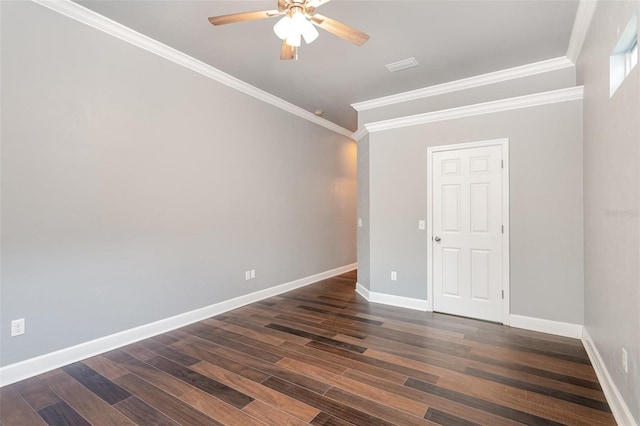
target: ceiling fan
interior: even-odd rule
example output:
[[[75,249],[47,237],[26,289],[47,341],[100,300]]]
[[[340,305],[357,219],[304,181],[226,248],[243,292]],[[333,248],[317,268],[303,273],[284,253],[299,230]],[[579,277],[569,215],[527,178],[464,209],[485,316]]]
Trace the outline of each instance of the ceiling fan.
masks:
[[[303,37],[307,44],[313,42],[319,34],[314,25],[323,29],[337,36],[360,46],[370,39],[368,35],[356,29],[319,14],[315,13],[315,9],[331,0],[278,0],[278,9],[230,14],[208,18],[211,24],[215,26],[227,24],[283,16],[274,26],[274,31],[279,38],[283,40],[280,56],[281,60],[297,59],[297,51]]]

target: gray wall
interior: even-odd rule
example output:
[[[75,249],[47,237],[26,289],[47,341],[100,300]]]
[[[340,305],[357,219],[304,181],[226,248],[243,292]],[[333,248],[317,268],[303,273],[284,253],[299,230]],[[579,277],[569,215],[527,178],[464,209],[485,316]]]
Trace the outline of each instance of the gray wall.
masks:
[[[538,318],[581,324],[583,320],[582,166],[582,101],[573,101],[371,133],[369,141],[370,169],[370,258],[371,266],[370,291],[420,299],[427,299],[427,233],[418,229],[418,220],[427,218],[427,147],[502,138],[510,138],[511,313]],[[398,271],[398,281],[390,281],[390,270]]]
[[[356,145],[352,141],[119,40],[29,2],[2,2],[2,177],[2,213],[1,364],[6,365],[208,305],[356,262]],[[26,335],[9,338],[9,321],[26,317]],[[257,269],[257,279],[244,281],[244,270]]]
[[[468,89],[438,95],[362,111],[358,115],[358,123],[360,128],[367,123],[441,110],[501,99],[532,94],[575,86],[576,79],[575,72],[575,67],[568,67],[562,69]]]
[[[639,2],[624,1],[608,2],[600,1],[578,62],[578,77],[585,87],[584,114],[584,201],[585,271],[585,328],[593,340],[611,376],[635,418],[640,424],[640,126],[640,67],[636,67],[613,96],[609,100],[609,57],[617,41],[617,32],[623,30],[635,10],[639,8]],[[630,369],[628,374],[623,373],[620,350],[624,347],[628,352]]]
[[[365,135],[362,139],[358,141],[357,150],[357,177],[358,185],[357,192],[358,196],[357,205],[358,218],[362,219],[362,227],[358,227],[357,240],[358,276],[358,283],[369,289],[370,275],[370,199],[369,172],[369,135]]]

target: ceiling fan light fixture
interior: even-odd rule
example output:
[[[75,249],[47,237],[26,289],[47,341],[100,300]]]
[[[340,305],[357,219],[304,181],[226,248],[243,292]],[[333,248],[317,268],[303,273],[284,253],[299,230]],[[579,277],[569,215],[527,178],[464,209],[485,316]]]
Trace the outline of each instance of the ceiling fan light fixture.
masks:
[[[301,34],[297,32],[290,32],[287,38],[286,39],[286,44],[290,46],[296,47],[300,47],[301,43]]]
[[[316,40],[319,35],[319,33],[313,24],[306,19],[305,20],[306,24],[305,24],[302,32],[302,36],[303,36],[306,43],[309,44]]]
[[[273,28],[276,35],[282,40],[284,40],[288,38],[290,34],[293,29],[293,21],[289,16],[285,15],[275,24]]]
[[[277,22],[274,26],[274,31],[279,38],[286,41],[287,44],[291,46],[299,47],[301,43],[302,36],[308,45],[320,35],[314,26],[305,16],[302,12],[295,11],[291,16],[286,15]]]

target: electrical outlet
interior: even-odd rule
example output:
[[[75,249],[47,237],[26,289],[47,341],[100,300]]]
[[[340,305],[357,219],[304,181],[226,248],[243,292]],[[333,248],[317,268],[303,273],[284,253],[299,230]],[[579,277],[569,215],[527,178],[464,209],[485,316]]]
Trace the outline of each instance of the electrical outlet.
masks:
[[[250,272],[250,277],[251,279],[255,279],[256,275],[256,273],[255,269],[252,269]]]
[[[250,280],[251,278],[251,273],[248,269],[246,272],[245,270],[245,280]]]
[[[397,272],[395,271],[391,271],[391,279],[392,281],[396,281],[397,279]]]
[[[11,321],[11,335],[12,337],[21,335],[25,334],[25,319],[19,319]]]
[[[627,352],[624,347],[623,349],[622,347],[622,366],[625,373],[628,373],[628,361]]]

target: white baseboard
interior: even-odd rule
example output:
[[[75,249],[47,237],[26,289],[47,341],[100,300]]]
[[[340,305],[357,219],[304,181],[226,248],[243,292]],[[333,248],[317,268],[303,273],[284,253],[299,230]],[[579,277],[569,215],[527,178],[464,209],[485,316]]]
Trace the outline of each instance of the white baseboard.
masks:
[[[322,280],[351,271],[358,267],[355,263],[334,269],[238,297],[168,318],[117,333],[16,363],[0,368],[0,387],[8,385],[105,352],[194,323],[252,303],[296,289]]]
[[[356,287],[355,291],[362,296],[365,300],[369,301],[370,299],[370,293],[368,289],[363,286],[359,283],[356,283]]]
[[[593,366],[600,384],[616,421],[618,425],[638,426],[638,422],[634,418],[629,408],[626,404],[612,378],[606,366],[586,328],[583,331],[582,341],[586,351]]]
[[[428,311],[428,304],[427,300],[417,299],[374,292],[373,293],[357,282],[356,288],[356,292],[370,302],[394,306],[404,308],[422,311]]]
[[[583,327],[581,324],[568,323],[537,318],[511,314],[509,317],[510,325],[512,327],[556,335],[572,338],[582,339]]]

